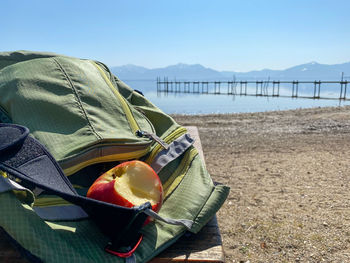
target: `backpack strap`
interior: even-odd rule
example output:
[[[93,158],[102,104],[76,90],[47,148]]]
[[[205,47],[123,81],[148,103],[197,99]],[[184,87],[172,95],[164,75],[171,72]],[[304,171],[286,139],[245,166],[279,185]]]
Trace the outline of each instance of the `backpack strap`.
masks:
[[[115,247],[128,246],[138,239],[140,235],[139,231],[148,217],[144,212],[147,209],[151,208],[151,204],[147,203],[138,207],[128,208],[118,206],[82,196],[77,193],[66,176],[63,173],[57,162],[41,143],[29,136],[29,130],[25,127],[12,124],[0,124],[0,170],[4,171],[12,181],[20,183],[22,187],[27,188],[32,192],[35,188],[43,189],[50,194],[56,195],[84,210],[99,227],[102,232],[111,239]],[[6,184],[1,183],[3,191],[13,190],[19,187],[7,180]]]
[[[148,216],[152,217],[157,220],[164,222],[168,224],[175,225],[180,225],[186,227],[187,230],[191,230],[192,226],[194,222],[192,220],[184,219],[175,219],[163,217],[158,214],[151,209],[148,209],[144,211]]]
[[[110,237],[112,242],[106,247],[106,251],[118,256],[125,257],[129,262],[134,259],[133,253],[141,242],[142,237],[139,231],[144,224],[145,220],[150,216],[165,223],[185,226],[187,229],[191,229],[193,221],[184,219],[173,219],[165,218],[152,211],[150,203],[146,203],[140,206],[131,208],[118,207],[114,205],[78,195],[73,187],[63,173],[57,163],[45,148],[36,140],[28,135],[29,133],[28,129],[22,126],[11,124],[0,124],[0,169],[8,174],[7,178],[1,176],[0,185],[0,191],[19,190],[27,190],[32,193],[36,189],[41,189],[61,197],[76,206],[71,208],[72,209],[78,208],[90,216],[106,235]],[[188,148],[192,145],[193,139],[185,135],[172,143],[164,154],[155,159],[162,160],[161,156],[167,156],[161,164],[165,165],[179,156]],[[121,227],[116,227],[115,220],[120,220]],[[37,212],[44,214],[51,212],[48,210],[42,210]],[[163,166],[158,166],[160,171]],[[64,213],[69,215],[69,210]]]
[[[194,141],[194,139],[187,133],[174,140],[170,145],[169,143],[168,147],[159,152],[159,153],[153,160],[150,166],[154,169],[156,173],[158,173],[168,164],[180,156],[189,148],[193,145]]]

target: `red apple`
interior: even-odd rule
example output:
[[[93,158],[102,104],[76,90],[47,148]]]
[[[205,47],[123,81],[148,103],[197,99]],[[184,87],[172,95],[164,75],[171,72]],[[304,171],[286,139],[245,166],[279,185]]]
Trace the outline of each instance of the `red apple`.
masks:
[[[116,166],[100,176],[90,187],[87,193],[87,197],[114,204],[126,207],[131,207],[141,205],[147,202],[151,203],[153,211],[158,212],[162,206],[163,198],[163,189],[161,181],[155,171],[147,164],[141,161],[135,160],[122,163]],[[145,222],[148,223],[149,219]]]

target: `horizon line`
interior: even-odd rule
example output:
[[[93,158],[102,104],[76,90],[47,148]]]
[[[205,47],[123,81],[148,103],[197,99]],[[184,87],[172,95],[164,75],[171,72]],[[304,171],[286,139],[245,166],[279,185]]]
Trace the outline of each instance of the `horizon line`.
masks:
[[[130,63],[117,66],[108,66],[111,68],[123,67],[128,66],[133,66],[143,68],[149,70],[163,69],[168,67],[180,65],[193,66],[199,65],[200,66],[204,68],[214,70],[220,72],[226,72],[243,73],[247,73],[257,71],[268,71],[266,70],[275,71],[282,71],[295,67],[305,65],[313,65],[315,64],[329,66],[343,65],[344,64],[350,63],[350,61],[334,64],[325,64],[319,63],[316,61],[312,61],[307,63],[299,64],[282,69],[271,69],[269,68],[257,69],[246,71],[225,70],[218,70],[214,68],[208,67],[205,66],[199,63],[189,64],[180,62],[175,64],[171,64],[166,66],[160,67],[155,67],[151,68]]]

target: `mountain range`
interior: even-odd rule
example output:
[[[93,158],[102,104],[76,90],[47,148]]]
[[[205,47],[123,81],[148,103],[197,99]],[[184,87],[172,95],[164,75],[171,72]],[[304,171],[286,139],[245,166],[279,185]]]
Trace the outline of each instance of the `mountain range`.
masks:
[[[315,62],[309,62],[311,63],[302,64],[282,70],[276,70],[266,69],[255,71],[244,72],[224,71],[219,71],[205,67],[199,64],[185,64],[181,63],[161,68],[150,69],[143,67],[129,64],[121,66],[110,67],[111,71],[122,80],[128,81],[133,80],[155,80],[159,76],[162,80],[165,76],[170,80],[196,80],[200,81],[209,80],[230,80],[234,79],[239,80],[265,80],[269,78],[272,80],[340,80],[342,76],[342,72],[344,72],[344,79],[350,80],[350,62],[339,64],[328,65]]]

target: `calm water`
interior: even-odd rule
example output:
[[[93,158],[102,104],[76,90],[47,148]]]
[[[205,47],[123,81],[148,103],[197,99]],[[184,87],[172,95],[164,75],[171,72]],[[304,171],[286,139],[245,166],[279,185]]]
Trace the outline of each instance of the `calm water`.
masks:
[[[320,107],[350,105],[350,101],[328,100],[320,100],[293,98],[267,97],[243,96],[222,95],[190,94],[171,93],[167,94],[162,93],[157,95],[156,88],[156,83],[153,81],[124,81],[132,88],[137,89],[143,92],[146,98],[165,112],[169,114],[199,114],[222,113],[234,113],[259,112],[305,108]],[[328,93],[332,96],[331,92]]]

